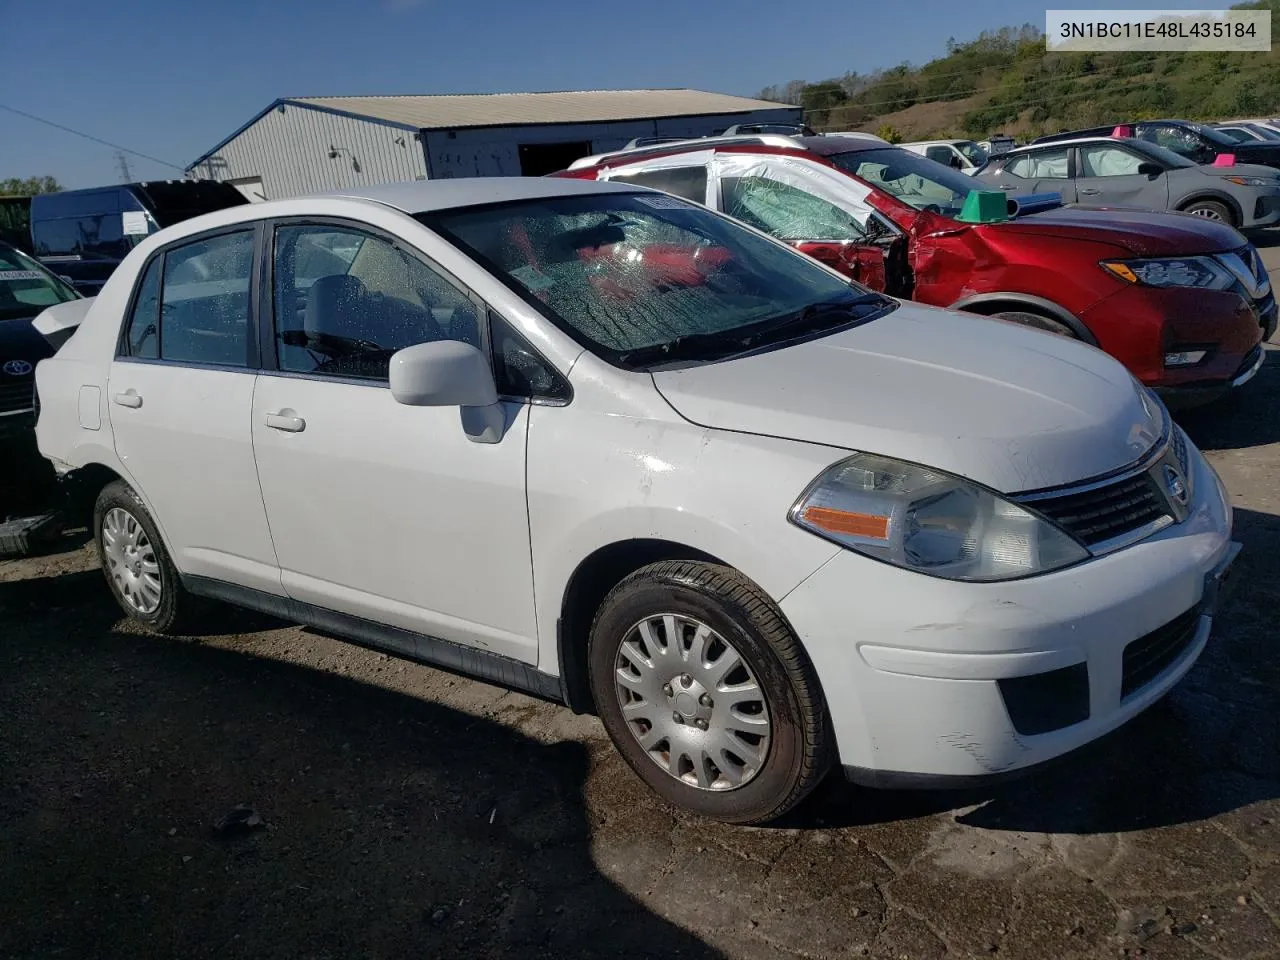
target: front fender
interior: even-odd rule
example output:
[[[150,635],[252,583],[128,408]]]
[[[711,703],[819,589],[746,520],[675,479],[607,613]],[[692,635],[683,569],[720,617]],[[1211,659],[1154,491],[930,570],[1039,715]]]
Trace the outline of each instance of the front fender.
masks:
[[[822,470],[845,455],[846,451],[811,444],[703,428],[678,419],[620,418],[577,403],[561,408],[533,407],[530,424],[527,482],[539,647],[539,670],[558,673],[557,624],[570,581],[582,561],[605,546],[632,540],[661,540],[716,557],[753,580],[777,602],[840,549],[796,527],[786,519],[793,502]]]

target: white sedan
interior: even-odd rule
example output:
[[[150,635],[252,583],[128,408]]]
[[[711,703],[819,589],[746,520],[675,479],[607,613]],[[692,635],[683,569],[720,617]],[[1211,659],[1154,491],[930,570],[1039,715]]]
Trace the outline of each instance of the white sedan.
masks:
[[[1237,551],[1221,481],[1156,400],[1106,354],[1062,337],[875,295],[784,245],[699,206],[641,188],[565,179],[435,180],[243,206],[186,221],[142,241],[93,300],[50,308],[36,325],[62,348],[37,368],[40,449],[66,477],[92,523],[109,587],[128,616],[163,633],[188,630],[210,598],[251,607],[596,713],[630,766],[669,802],[737,824],[769,820],[796,804],[835,763],[860,784],[948,785],[1032,766],[1093,740],[1152,704],[1190,668],[1207,642],[1221,575]]]

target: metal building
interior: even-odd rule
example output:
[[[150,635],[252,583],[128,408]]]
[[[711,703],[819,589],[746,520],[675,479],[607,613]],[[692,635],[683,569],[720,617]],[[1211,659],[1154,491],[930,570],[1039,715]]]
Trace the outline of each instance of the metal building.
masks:
[[[252,200],[273,199],[373,183],[448,177],[522,175],[536,176],[562,169],[581,156],[619,148],[636,137],[701,137],[741,123],[800,123],[800,107],[686,89],[501,94],[290,98],[277,100],[189,166],[186,176],[230,181]]]

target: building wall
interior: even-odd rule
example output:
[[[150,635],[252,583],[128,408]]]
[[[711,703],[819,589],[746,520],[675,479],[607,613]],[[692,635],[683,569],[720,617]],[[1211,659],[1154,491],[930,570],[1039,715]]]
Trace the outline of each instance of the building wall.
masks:
[[[754,122],[801,122],[801,107],[780,107],[775,110],[762,110],[744,114],[698,116],[605,123],[484,128],[463,128],[455,131],[429,130],[424,133],[429,174],[432,178],[521,175],[518,146],[524,144],[589,141],[592,154],[620,148],[636,137],[698,137],[718,133],[732,124]]]
[[[261,178],[266,200],[350,187],[427,178],[423,150],[415,132],[388,125],[285,104],[282,111],[273,109],[188,172],[189,176],[225,181]],[[339,149],[338,157],[329,159],[330,147]]]

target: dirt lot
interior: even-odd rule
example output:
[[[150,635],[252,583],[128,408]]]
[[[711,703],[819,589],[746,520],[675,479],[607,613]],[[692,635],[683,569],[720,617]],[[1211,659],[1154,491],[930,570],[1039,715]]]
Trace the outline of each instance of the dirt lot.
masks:
[[[789,823],[762,829],[728,828],[679,815],[653,799],[611,750],[596,720],[248,614],[228,614],[206,638],[173,641],[140,634],[119,618],[88,549],[70,539],[62,553],[0,566],[0,957],[308,957],[812,957],[1223,958],[1280,958],[1280,652],[1273,623],[1280,600],[1274,561],[1280,549],[1280,351],[1273,351],[1258,379],[1235,407],[1182,418],[1232,490],[1243,553],[1236,592],[1202,661],[1170,698],[1113,736],[1047,773],[1006,787],[962,795],[861,792],[832,779]],[[218,838],[211,826],[238,804],[251,805],[266,825],[242,837]],[[1265,253],[1278,276],[1280,246]]]

